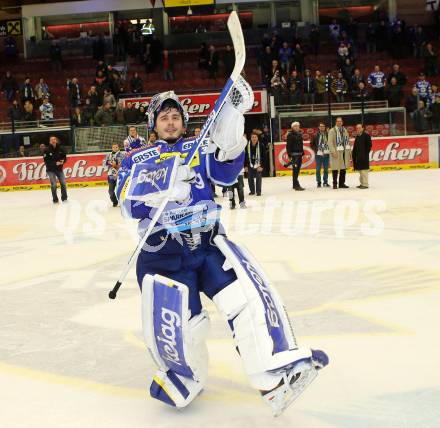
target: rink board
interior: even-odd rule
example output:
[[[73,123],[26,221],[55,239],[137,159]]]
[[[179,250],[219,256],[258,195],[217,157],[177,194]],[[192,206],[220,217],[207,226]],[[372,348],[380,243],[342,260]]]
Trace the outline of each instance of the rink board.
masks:
[[[424,169],[439,168],[439,157],[440,135],[427,135],[425,136],[391,137],[386,137],[372,138],[373,148],[370,154],[370,171],[393,171],[415,169]],[[287,155],[285,142],[276,142],[274,150],[276,176],[283,176],[292,175],[292,168],[283,166],[288,163],[289,159]],[[301,175],[310,175],[315,174],[316,163],[315,162],[315,154],[310,145],[310,141],[304,141],[304,153],[301,170]],[[347,172],[353,172],[353,168],[349,168]]]

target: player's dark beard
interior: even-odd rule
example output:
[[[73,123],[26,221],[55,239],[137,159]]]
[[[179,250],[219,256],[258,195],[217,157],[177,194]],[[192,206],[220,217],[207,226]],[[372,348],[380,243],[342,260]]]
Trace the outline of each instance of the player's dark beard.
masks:
[[[177,142],[177,140],[179,139],[172,138],[164,140],[168,143],[166,144],[173,145]]]

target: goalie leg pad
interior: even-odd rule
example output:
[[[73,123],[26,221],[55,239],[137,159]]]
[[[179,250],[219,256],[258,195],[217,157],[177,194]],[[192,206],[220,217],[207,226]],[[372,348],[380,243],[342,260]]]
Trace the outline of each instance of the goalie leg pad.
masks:
[[[206,310],[190,319],[191,313],[188,307],[188,289],[186,285],[160,275],[145,275],[142,286],[142,316],[144,336],[148,349],[159,369],[153,381],[150,391],[153,397],[178,407],[185,407],[196,397],[203,387],[207,377],[208,367],[208,352],[205,340],[209,329],[209,320]]]
[[[298,348],[289,320],[280,297],[268,280],[260,267],[252,256],[242,248],[228,240],[222,235],[216,235],[214,242],[226,258],[224,269],[234,269],[238,279],[214,296],[213,300],[219,310],[226,316],[233,331],[237,347],[252,385],[261,391],[269,391],[278,386],[286,372],[294,366],[296,362],[306,360],[310,361],[312,354],[310,349]]]

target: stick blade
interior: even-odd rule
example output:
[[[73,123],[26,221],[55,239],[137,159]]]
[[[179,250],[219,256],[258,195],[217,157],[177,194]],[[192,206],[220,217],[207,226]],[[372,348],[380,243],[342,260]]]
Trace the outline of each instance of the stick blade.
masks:
[[[235,54],[235,65],[232,73],[230,77],[234,82],[243,70],[246,58],[245,44],[242,29],[238,15],[236,11],[232,11],[229,16],[227,24],[230,35],[233,43]]]

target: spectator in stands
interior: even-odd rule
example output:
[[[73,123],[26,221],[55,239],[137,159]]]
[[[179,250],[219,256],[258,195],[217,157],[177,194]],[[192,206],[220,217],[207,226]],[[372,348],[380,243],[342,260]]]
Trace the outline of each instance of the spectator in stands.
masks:
[[[201,43],[198,53],[198,65],[199,69],[208,69],[209,53],[209,52],[207,48],[206,43]]]
[[[223,61],[225,75],[228,79],[231,74],[233,70],[235,62],[235,55],[231,45],[227,43],[225,50],[223,54]]]
[[[352,101],[357,102],[365,102],[369,100],[370,96],[365,84],[363,81],[360,81],[357,87],[352,89]]]
[[[36,121],[36,116],[33,103],[28,100],[24,102],[23,109],[23,115],[22,120],[26,122],[29,122]]]
[[[6,71],[6,73],[1,86],[1,91],[4,93],[6,100],[10,102],[14,97],[16,92],[18,92],[18,85],[15,79],[12,75],[10,71]]]
[[[338,41],[340,34],[340,25],[338,24],[336,19],[333,19],[331,24],[329,26],[329,32],[331,37],[335,42]]]
[[[49,145],[44,154],[44,160],[46,167],[46,171],[49,177],[53,201],[55,204],[59,202],[57,194],[57,179],[59,180],[61,188],[61,200],[66,201],[68,197],[67,193],[65,177],[63,171],[63,166],[65,163],[67,158],[64,150],[61,146],[59,140],[56,136],[51,136],[49,140]]]
[[[376,31],[373,24],[371,23],[367,25],[366,34],[366,52],[369,53],[375,53],[376,51]]]
[[[250,191],[249,195],[254,195],[261,196],[263,163],[263,157],[262,148],[256,133],[252,133],[245,152],[245,171],[248,175],[248,183]]]
[[[432,85],[431,88],[431,92],[429,96],[428,95],[427,104],[427,105],[429,109],[431,105],[435,103],[435,99],[438,94],[438,86],[436,85]]]
[[[393,76],[390,83],[387,88],[386,93],[386,99],[387,97],[389,107],[399,107],[403,98],[403,92],[401,86],[398,85],[397,78]]]
[[[336,99],[336,102],[339,103],[345,102],[345,98],[348,91],[348,86],[347,82],[343,77],[342,73],[338,72],[337,78],[333,80],[331,86],[331,90]]]
[[[116,101],[115,97],[111,91],[110,89],[104,89],[103,101],[103,105],[107,103],[110,103],[111,108],[115,108],[116,106]]]
[[[62,58],[62,51],[57,39],[53,40],[52,40],[49,53],[52,67],[55,71],[60,71],[63,69]]]
[[[274,101],[276,105],[278,105],[282,104],[282,99],[284,92],[285,94],[284,85],[285,87],[284,81],[284,77],[281,77],[280,72],[280,70],[276,70],[275,73],[271,79],[270,86],[270,91],[271,93],[274,97]]]
[[[340,69],[343,65],[344,64],[346,59],[349,58],[349,52],[348,47],[344,44],[346,43],[341,42],[337,50],[337,68]]]
[[[412,43],[413,45],[413,54],[414,58],[419,58],[421,57],[422,49],[423,44],[426,42],[427,38],[425,33],[420,25],[418,25],[415,30]]]
[[[97,126],[110,126],[114,124],[114,115],[111,107],[111,103],[109,102],[104,102],[103,106],[99,109],[95,116],[95,122]]]
[[[394,76],[395,77],[397,81],[397,85],[403,88],[407,82],[407,78],[405,74],[404,73],[400,71],[400,67],[397,63],[392,66],[392,70],[388,76],[387,81],[388,84],[391,84],[391,80]]]
[[[310,145],[312,149],[315,153],[316,169],[316,175],[317,187],[320,188],[322,184],[321,175],[321,168],[325,169],[324,170],[323,175],[323,187],[330,187],[328,183],[329,152],[328,141],[328,135],[325,123],[321,122],[319,123],[318,132],[314,136],[311,141]]]
[[[272,86],[272,80],[278,71],[278,78],[280,78],[281,71],[280,69],[278,60],[274,59],[273,59],[269,73],[266,77],[267,81],[267,86],[270,87]]]
[[[82,105],[81,104],[81,88],[78,80],[75,76],[72,80],[68,80],[67,83],[68,91],[68,95],[70,107],[74,108],[74,107]]]
[[[417,109],[419,100],[420,100],[418,90],[416,87],[412,87],[411,93],[407,98],[405,104],[406,110],[408,115],[412,118],[413,114]]]
[[[349,85],[353,76],[355,67],[354,66],[350,58],[347,58],[342,66],[340,71],[341,71],[344,78],[347,82],[348,86]]]
[[[356,188],[363,189],[367,189],[369,186],[368,180],[369,162],[369,154],[371,150],[372,146],[372,141],[370,136],[365,130],[363,124],[356,124],[356,135],[353,147],[352,153],[353,167],[355,171],[359,171],[360,175],[360,185]]]
[[[279,55],[280,67],[283,74],[290,74],[290,70],[293,58],[293,51],[291,47],[289,46],[287,42],[283,42],[282,46],[279,51]]]
[[[86,97],[85,101],[83,109],[82,108],[83,119],[85,126],[94,126],[94,117],[97,110],[97,106],[96,109],[91,103],[91,99]]]
[[[281,48],[282,42],[279,37],[277,31],[274,31],[272,34],[271,38],[270,43],[269,45],[272,51],[278,53],[280,48]]]
[[[264,82],[268,87],[268,82],[270,81],[271,69],[273,60],[277,60],[277,55],[272,52],[270,46],[266,46],[263,53],[261,55],[259,62],[261,73],[262,82]]]
[[[143,91],[143,82],[141,78],[139,76],[138,72],[135,72],[131,80],[130,81],[130,91],[133,93],[142,93]]]
[[[134,124],[138,123],[139,117],[139,111],[132,102],[128,101],[125,109],[124,114],[125,123],[130,124]]]
[[[295,66],[297,71],[301,74],[304,72],[305,64],[305,53],[302,47],[298,42],[295,46],[294,55]]]
[[[23,113],[21,109],[17,100],[13,100],[12,104],[8,109],[8,117],[9,117],[11,121],[15,122],[17,121],[21,121],[23,117]]]
[[[54,106],[49,101],[48,95],[47,97],[46,95],[43,99],[41,106],[39,108],[41,117],[41,121],[45,124],[49,124],[53,122],[54,116]]]
[[[392,57],[398,59],[404,58],[405,54],[407,39],[406,35],[400,26],[397,26],[392,32],[390,42],[390,52]]]
[[[71,118],[71,123],[72,127],[82,127],[87,126],[86,119],[81,108],[77,106],[73,110],[73,112]]]
[[[380,69],[379,65],[374,65],[374,71],[369,74],[368,78],[368,82],[372,88],[373,92],[373,99],[376,101],[385,100],[385,75]]]
[[[38,82],[34,89],[36,97],[36,98],[40,103],[45,99],[43,98],[48,98],[50,94],[49,92],[49,88],[47,84],[44,80],[45,79],[41,77]]]
[[[345,183],[346,173],[346,169],[349,168],[351,160],[351,150],[348,131],[343,126],[343,120],[339,116],[336,120],[335,126],[328,131],[328,143],[330,155],[330,166],[332,170],[333,185],[333,189],[342,188],[349,188]]]
[[[137,122],[138,124],[143,123],[149,122],[148,121],[146,109],[142,104],[139,108],[139,113],[138,122]]]
[[[27,157],[27,153],[26,153],[24,145],[20,145],[19,148],[18,153],[18,157]]]
[[[156,141],[157,141],[157,135],[155,131],[150,131],[149,136],[148,134],[148,139],[147,146],[154,146]],[[200,128],[198,128],[199,130],[199,134],[200,132]]]
[[[418,90],[418,94],[420,99],[421,99],[426,103],[427,99],[429,96],[431,92],[431,85],[429,81],[427,81],[424,73],[420,73],[419,75],[419,79],[416,83],[415,86]]]
[[[108,72],[107,64],[103,61],[105,60],[99,60],[97,65],[96,68],[96,76],[99,76],[99,72],[101,72],[103,76],[107,76],[107,70]]]
[[[425,74],[429,77],[434,77],[438,75],[437,60],[437,55],[435,52],[431,43],[427,43],[425,47],[422,51],[422,56],[424,60],[424,66]]]
[[[163,78],[165,80],[174,80],[174,62],[173,57],[169,52],[168,50],[164,49],[162,53],[161,61]]]
[[[124,103],[121,99],[120,101],[118,101],[116,108],[114,112],[115,124],[119,125],[123,125],[126,123],[125,120],[125,114]]]
[[[296,121],[291,124],[291,130],[287,133],[286,150],[288,156],[290,160],[292,167],[292,179],[293,189],[297,191],[301,191],[306,190],[302,187],[301,187],[298,179],[301,168],[302,162],[302,156],[304,155],[303,144],[303,137],[300,128],[300,123]]]
[[[433,132],[438,133],[440,132],[440,93],[437,93],[435,97],[435,101],[431,104],[430,109],[432,121],[432,128]]]
[[[418,107],[415,111],[412,116],[414,128],[417,133],[421,134],[425,133],[429,131],[429,122],[428,122],[431,117],[431,113],[425,106],[425,102],[422,100],[418,100]]]
[[[113,207],[118,207],[118,200],[115,194],[116,182],[117,184],[118,171],[125,156],[124,152],[120,151],[119,145],[117,143],[112,145],[112,151],[106,155],[106,157],[104,160],[104,166],[107,167],[108,177],[108,191]]]
[[[320,34],[319,29],[316,25],[312,25],[310,30],[309,37],[309,41],[310,53],[316,56],[319,54],[320,42]]]
[[[355,68],[354,71],[353,75],[352,75],[350,80],[347,80],[347,82],[351,91],[355,91],[359,87],[359,83],[361,82],[365,83],[365,80],[361,73],[359,68]]]
[[[315,97],[316,87],[314,78],[311,75],[310,69],[306,69],[305,71],[305,75],[303,80],[302,85],[304,97],[304,104],[314,104],[315,102]]]
[[[212,43],[209,47],[208,66],[207,66],[209,74],[209,78],[216,79],[218,71],[218,65],[219,59],[218,54],[213,44],[212,46]]]
[[[34,92],[32,86],[30,82],[30,78],[26,77],[23,85],[20,92],[21,94],[21,101],[24,106],[25,101],[29,101],[32,103],[36,102],[35,101],[35,97]]]
[[[289,79],[287,86],[285,80],[282,76],[281,95],[281,99],[284,104],[297,105],[301,104],[301,97],[302,99],[301,90],[301,86],[297,79]],[[287,93],[288,98],[286,102],[284,93]]]
[[[326,77],[321,74],[320,70],[316,70],[315,75],[315,85],[316,87],[315,102],[319,104],[324,102],[324,96],[326,91],[325,84],[325,78]]]
[[[90,100],[90,104],[93,108],[95,113],[100,105],[102,105],[102,98],[97,91],[96,85],[92,85],[89,90],[87,94],[87,98]]]

